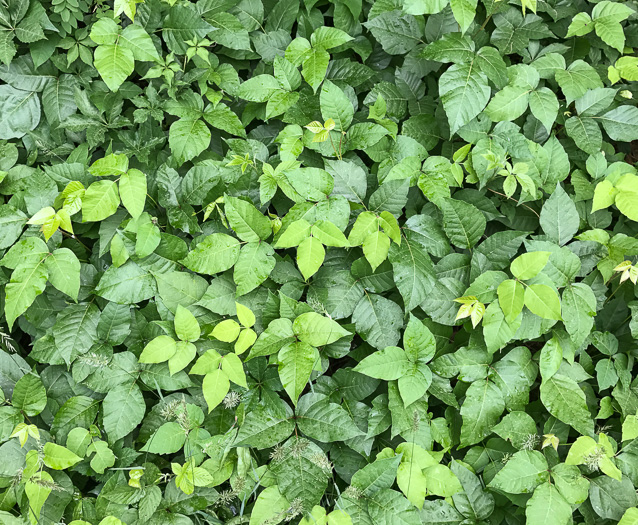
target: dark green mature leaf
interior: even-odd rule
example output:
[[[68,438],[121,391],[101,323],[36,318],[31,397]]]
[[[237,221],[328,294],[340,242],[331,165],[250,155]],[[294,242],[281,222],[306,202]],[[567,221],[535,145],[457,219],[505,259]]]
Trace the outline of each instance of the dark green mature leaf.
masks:
[[[297,423],[301,431],[309,437],[323,442],[344,441],[353,438],[362,434],[345,410],[338,405],[330,402],[325,396],[318,394],[307,394],[299,400],[296,412]]]
[[[579,229],[580,219],[574,203],[567,193],[558,185],[550,197],[543,206],[540,217],[540,223],[546,235],[553,241],[561,246],[573,238]]]
[[[547,462],[541,453],[537,451],[532,451],[522,450],[513,455],[490,483],[490,487],[512,494],[531,493],[539,485],[549,480],[549,475]]]
[[[120,385],[109,392],[104,400],[103,409],[104,427],[110,442],[112,443],[132,432],[140,423],[144,416],[146,408],[143,396],[139,388],[136,383]]]
[[[40,103],[37,94],[32,91],[24,91],[8,85],[0,86],[0,102],[2,106],[2,112],[0,115],[0,139],[5,139],[20,138],[30,131],[36,128],[40,120]]]
[[[480,380],[473,382],[466,394],[465,400],[461,407],[461,415],[463,418],[463,425],[461,429],[461,441],[460,446],[468,446],[476,443],[492,432],[492,428],[505,408],[503,395],[499,387],[485,380]]]
[[[471,248],[479,241],[485,230],[486,224],[485,218],[481,212],[472,204],[454,199],[446,199],[442,201],[441,206],[443,213],[443,226],[447,236],[453,244],[462,248]]]
[[[558,373],[543,383],[540,388],[541,400],[549,412],[562,422],[570,425],[583,435],[593,435],[593,423],[592,418],[585,401],[585,395],[576,382],[572,379]]]
[[[451,134],[455,133],[479,114],[486,106],[490,98],[490,91],[486,76],[471,64],[453,64],[441,77],[439,83],[439,94],[447,115]]]

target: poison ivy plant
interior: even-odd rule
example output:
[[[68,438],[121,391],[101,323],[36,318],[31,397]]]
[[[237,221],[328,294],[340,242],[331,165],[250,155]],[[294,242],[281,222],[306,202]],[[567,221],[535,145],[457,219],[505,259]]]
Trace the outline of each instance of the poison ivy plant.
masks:
[[[276,525],[510,525],[638,525],[638,380],[634,374],[638,352],[638,1],[342,0],[6,0],[0,4],[0,521],[9,525]]]

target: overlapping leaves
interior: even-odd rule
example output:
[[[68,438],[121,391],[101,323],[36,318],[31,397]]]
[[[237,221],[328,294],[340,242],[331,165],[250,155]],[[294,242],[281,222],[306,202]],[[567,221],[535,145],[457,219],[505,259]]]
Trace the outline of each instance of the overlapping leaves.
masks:
[[[3,315],[0,336],[0,522],[11,524],[187,525],[208,523],[366,525],[637,523],[638,400],[634,370],[638,335],[638,175],[635,166],[638,136],[636,3],[457,0],[341,1],[116,0],[112,2],[10,0],[0,7],[0,306]]]

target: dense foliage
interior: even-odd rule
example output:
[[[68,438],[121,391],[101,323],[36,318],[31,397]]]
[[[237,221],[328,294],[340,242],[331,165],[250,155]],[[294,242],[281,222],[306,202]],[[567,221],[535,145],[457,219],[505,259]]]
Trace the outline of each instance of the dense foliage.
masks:
[[[638,173],[634,166],[638,136],[638,2],[563,0],[179,0],[4,0],[0,5],[0,312],[0,523],[97,525],[310,524],[329,525],[638,524],[638,379],[634,374],[638,343]]]

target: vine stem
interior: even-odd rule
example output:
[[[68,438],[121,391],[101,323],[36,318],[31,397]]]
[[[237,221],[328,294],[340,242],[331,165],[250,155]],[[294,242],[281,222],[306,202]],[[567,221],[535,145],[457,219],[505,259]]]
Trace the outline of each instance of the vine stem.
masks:
[[[531,211],[540,219],[540,217],[539,213],[534,210],[534,209],[523,203],[521,203],[516,199],[512,197],[509,197],[503,193],[497,191],[490,188],[487,188],[489,191],[507,198],[507,199],[512,200],[519,204],[520,204]]]
[[[338,160],[342,160],[342,158],[336,148],[333,141],[332,137],[329,132],[329,135],[328,135],[332,146],[336,156],[337,156]]]
[[[484,29],[491,18],[492,16],[492,14],[490,14],[479,28],[474,34],[472,37],[472,39],[473,39]]]

